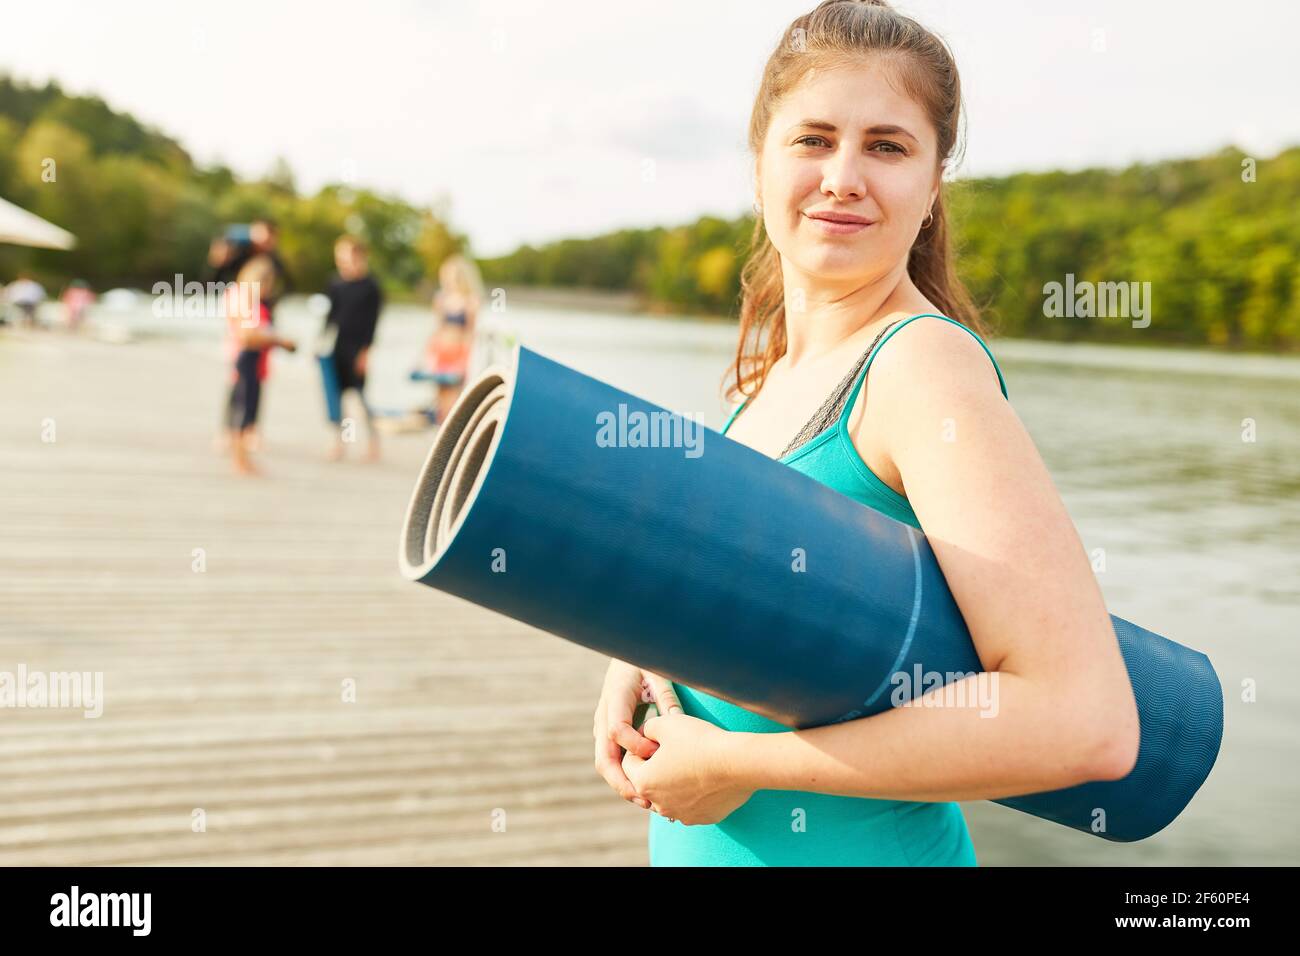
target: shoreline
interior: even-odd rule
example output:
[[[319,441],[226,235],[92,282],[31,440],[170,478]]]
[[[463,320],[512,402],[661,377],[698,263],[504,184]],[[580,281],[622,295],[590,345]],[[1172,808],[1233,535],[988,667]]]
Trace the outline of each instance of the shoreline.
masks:
[[[1300,375],[1300,351],[1284,352],[1216,346],[1205,342],[1174,342],[1135,334],[1126,342],[1108,338],[1004,338],[995,327],[985,339],[990,343],[1008,344],[1027,360],[1069,364],[1050,350],[1077,350],[1083,361],[1078,364],[1098,365],[1099,350],[1108,350],[1111,355],[1140,350],[1153,350],[1169,354],[1238,358],[1259,364],[1261,371],[1248,374],[1291,379]],[[678,322],[693,322],[713,326],[738,326],[738,317],[713,313],[681,311],[670,303],[656,302],[638,293],[585,287],[536,286],[487,283],[486,293],[490,301],[493,289],[503,289],[507,304],[548,311],[574,310],[589,313],[606,313],[612,318],[645,318]],[[131,312],[105,307],[101,300],[90,307],[87,324],[112,325],[130,321]],[[56,302],[47,299],[37,311],[46,330],[61,330],[62,317]],[[424,310],[429,307],[429,297],[413,291],[392,294],[387,303]],[[285,295],[284,302],[306,303],[308,293]],[[0,334],[20,328],[13,321],[0,324]],[[1146,362],[1131,365],[1126,363],[1115,367],[1152,368]],[[145,301],[150,294],[136,289]]]
[[[1255,379],[1300,380],[1300,354],[1221,350],[1213,347],[1134,340],[1127,343],[1004,338],[994,333],[984,339],[1000,360],[1099,370],[1130,370]],[[214,322],[197,329],[157,327],[148,319],[140,322],[130,313],[94,307],[78,333],[50,322],[34,330],[11,325],[0,326],[0,346],[7,341],[97,341],[115,346],[167,341],[194,343],[204,341],[219,346],[221,330]],[[604,313],[613,321],[632,320],[693,325],[713,330],[736,329],[736,324],[724,318],[683,315],[661,315],[636,310],[625,296],[618,299],[624,311],[614,312],[605,306],[613,300],[604,296],[539,296],[507,289],[508,304],[545,313],[583,312],[587,316]],[[507,317],[492,316],[493,324],[509,330],[512,324]],[[409,303],[391,303],[403,311],[413,308]],[[294,325],[315,319],[299,315]],[[292,327],[288,331],[303,331]]]

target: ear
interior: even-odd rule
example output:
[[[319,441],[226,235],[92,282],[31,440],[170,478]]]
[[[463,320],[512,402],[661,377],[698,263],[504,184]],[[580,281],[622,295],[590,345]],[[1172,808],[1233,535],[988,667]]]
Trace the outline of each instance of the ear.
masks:
[[[942,191],[942,185],[943,167],[940,166],[936,173],[930,196],[930,199],[927,208],[932,211]]]

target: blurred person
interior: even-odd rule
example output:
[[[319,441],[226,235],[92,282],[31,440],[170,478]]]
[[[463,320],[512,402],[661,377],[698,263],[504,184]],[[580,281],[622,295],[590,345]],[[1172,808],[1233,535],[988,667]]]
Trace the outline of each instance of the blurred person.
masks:
[[[233,366],[229,426],[229,442],[236,474],[251,475],[259,473],[249,458],[251,433],[256,424],[261,397],[262,384],[269,375],[269,351],[276,346],[291,352],[297,348],[292,340],[277,335],[272,331],[270,308],[265,298],[276,293],[276,270],[269,257],[255,256],[241,268],[235,284],[227,290],[226,307],[227,343]]]
[[[442,423],[464,387],[473,345],[477,316],[482,300],[482,281],[476,266],[467,258],[455,253],[444,261],[439,270],[440,287],[433,301],[434,312],[439,318],[438,325],[425,346],[423,369],[412,377],[433,380],[438,390],[434,412],[434,422]]]
[[[65,311],[65,320],[69,331],[78,332],[84,320],[87,309],[96,301],[96,295],[85,280],[75,279],[67,286],[59,299]]]
[[[236,280],[240,264],[248,261],[247,226],[229,226],[224,233],[213,238],[210,243],[202,280],[223,287]],[[219,432],[213,443],[216,451],[223,455],[231,452],[229,423],[234,411],[235,393],[231,390],[221,412]],[[256,450],[258,442],[255,428],[248,437],[249,450]],[[225,300],[223,296],[220,307],[224,319]]]
[[[38,307],[47,297],[45,289],[26,272],[21,272],[15,280],[5,290],[7,301],[16,308],[22,325],[34,328],[38,325],[37,314]]]
[[[256,257],[265,257],[270,263],[275,273],[275,288],[270,297],[264,299],[273,316],[275,306],[279,298],[292,287],[290,275],[278,251],[279,229],[277,223],[269,217],[263,216],[252,220],[248,228],[248,243],[237,245],[234,257],[230,265],[234,275],[238,273],[247,263]]]
[[[237,262],[239,255],[239,249],[230,239],[223,235],[212,239],[208,250],[204,281],[222,283],[234,281],[238,273]]]
[[[274,323],[274,308],[279,299],[291,285],[288,271],[278,253],[278,224],[269,216],[258,216],[248,226],[234,225],[227,227],[225,234],[209,246],[209,264],[212,281],[234,282],[243,268],[256,257],[261,256],[268,260],[274,272],[274,283],[262,292],[262,301],[267,306],[270,322]],[[257,451],[261,446],[261,436],[254,426],[244,436],[247,451]],[[229,450],[229,430],[219,443],[222,454]],[[233,405],[228,404],[226,411],[227,418],[234,413]],[[219,258],[224,246],[225,260]]]
[[[369,461],[378,460],[379,444],[373,413],[364,394],[369,351],[374,339],[383,300],[382,290],[369,271],[367,246],[355,236],[345,235],[337,240],[333,252],[338,273],[327,289],[330,306],[325,322],[326,331],[333,334],[332,354],[322,360],[330,363],[334,382],[327,382],[327,390],[332,384],[337,390],[337,404],[331,402],[331,420],[336,427],[332,446],[328,457],[332,460],[342,460],[345,445],[341,414],[333,414],[341,405],[342,395],[354,390],[363,408],[367,426]]]

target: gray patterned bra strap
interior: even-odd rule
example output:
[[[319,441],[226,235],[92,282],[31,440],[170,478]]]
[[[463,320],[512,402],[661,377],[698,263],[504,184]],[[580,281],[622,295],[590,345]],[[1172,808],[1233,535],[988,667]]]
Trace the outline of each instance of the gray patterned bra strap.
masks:
[[[894,322],[882,330],[845,377],[836,387],[808,422],[802,427],[779,457],[784,458],[813,438],[825,431],[833,422],[837,421],[846,404],[850,392],[858,375],[861,371],[872,351],[887,331],[898,323]]]

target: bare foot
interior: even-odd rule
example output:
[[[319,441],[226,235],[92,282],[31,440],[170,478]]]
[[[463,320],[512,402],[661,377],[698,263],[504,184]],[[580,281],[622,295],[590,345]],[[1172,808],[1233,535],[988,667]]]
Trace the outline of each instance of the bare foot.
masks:
[[[326,454],[326,460],[335,462],[340,461],[344,458],[344,446],[340,443],[336,443],[330,447]]]
[[[373,440],[369,443],[365,461],[373,463],[380,461],[380,447],[378,442]]]
[[[262,475],[262,471],[247,460],[240,460],[236,459],[234,462],[234,473],[240,477],[258,477]]]

